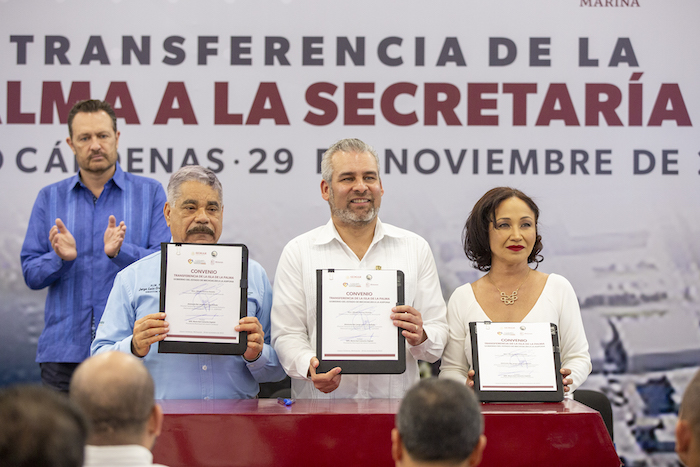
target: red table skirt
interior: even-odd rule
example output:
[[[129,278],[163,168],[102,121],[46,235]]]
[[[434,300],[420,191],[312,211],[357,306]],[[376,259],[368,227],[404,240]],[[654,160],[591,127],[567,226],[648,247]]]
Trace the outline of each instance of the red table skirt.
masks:
[[[171,467],[184,466],[307,466],[318,465],[341,466],[392,466],[390,433],[401,400],[376,399],[372,400],[298,400],[289,408],[272,399],[251,400],[172,400],[160,401],[165,413],[163,431],[154,448],[154,461]],[[557,465],[594,467],[619,466],[619,461],[600,414],[578,402],[567,400],[561,403],[501,404],[482,404],[487,442],[482,466],[552,466]]]

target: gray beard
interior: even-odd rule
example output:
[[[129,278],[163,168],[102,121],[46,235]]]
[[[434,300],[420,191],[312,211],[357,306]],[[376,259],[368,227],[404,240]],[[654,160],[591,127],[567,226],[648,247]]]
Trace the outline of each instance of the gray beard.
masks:
[[[349,208],[341,208],[336,205],[333,192],[331,188],[329,198],[329,204],[333,217],[344,223],[359,226],[370,224],[377,216],[379,209],[373,205],[368,211],[362,214],[358,214]]]

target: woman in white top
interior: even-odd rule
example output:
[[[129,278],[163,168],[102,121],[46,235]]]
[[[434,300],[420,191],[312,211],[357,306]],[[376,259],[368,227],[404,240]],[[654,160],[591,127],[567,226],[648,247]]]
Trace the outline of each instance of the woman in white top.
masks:
[[[591,362],[577,298],[571,285],[564,277],[554,274],[546,274],[536,270],[543,257],[539,254],[542,249],[541,237],[536,230],[540,210],[531,199],[519,190],[499,186],[487,192],[475,205],[464,227],[464,251],[476,268],[488,273],[476,281],[457,288],[449,300],[447,314],[450,334],[442,359],[440,377],[454,379],[473,386],[473,375],[469,322],[478,321],[507,322],[550,322],[558,325],[564,390],[570,393],[584,382],[591,370]]]

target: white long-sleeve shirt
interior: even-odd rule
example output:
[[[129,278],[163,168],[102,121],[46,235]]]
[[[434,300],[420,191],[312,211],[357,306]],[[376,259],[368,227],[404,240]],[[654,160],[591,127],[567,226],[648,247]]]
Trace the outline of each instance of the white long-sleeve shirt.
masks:
[[[543,322],[556,324],[558,328],[562,368],[570,369],[572,381],[569,394],[585,381],[592,368],[588,345],[581,317],[579,304],[572,286],[564,277],[556,274],[549,274],[545,286],[538,300],[522,322]],[[471,284],[465,284],[455,290],[449,301],[448,307],[449,341],[442,358],[440,377],[453,379],[465,384],[468,372],[472,367],[472,352],[469,326],[469,322],[490,320],[475,298]]]
[[[272,343],[287,374],[292,377],[292,392],[294,397],[307,399],[322,398],[400,398],[419,378],[417,360],[437,361],[441,356],[447,340],[446,309],[432,252],[426,241],[414,233],[378,221],[373,240],[361,261],[341,238],[331,221],[290,241],[283,250],[275,275],[272,314]],[[341,385],[328,395],[318,391],[307,377],[311,358],[316,356],[316,270],[329,268],[344,269],[378,269],[376,268],[402,270],[405,277],[405,304],[412,306],[421,313],[427,340],[417,346],[407,345],[406,370],[402,375],[341,375]]]

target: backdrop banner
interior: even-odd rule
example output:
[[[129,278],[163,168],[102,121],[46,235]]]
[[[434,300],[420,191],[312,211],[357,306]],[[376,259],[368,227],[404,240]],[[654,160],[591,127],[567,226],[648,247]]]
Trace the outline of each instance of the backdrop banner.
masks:
[[[79,98],[105,99],[113,103],[118,117],[120,165],[127,171],[152,177],[166,185],[170,174],[184,164],[200,164],[216,171],[224,186],[224,206],[237,216],[224,216],[223,242],[244,243],[273,279],[280,252],[288,240],[327,221],[330,212],[320,193],[319,155],[338,139],[357,136],[378,149],[384,193],[381,220],[420,233],[432,246],[446,300],[457,286],[480,277],[462,252],[460,232],[475,201],[492,186],[515,186],[534,198],[541,210],[540,229],[544,245],[542,271],[560,273],[571,281],[579,297],[595,369],[584,387],[604,390],[614,402],[617,450],[630,462],[672,462],[674,418],[683,388],[700,363],[700,248],[699,183],[700,61],[700,2],[689,0],[541,0],[356,2],[137,0],[0,0],[0,181],[7,203],[0,253],[0,384],[37,380],[36,343],[43,326],[44,292],[28,290],[22,278],[19,254],[33,203],[41,187],[74,174],[78,167],[65,139],[67,112]]]

